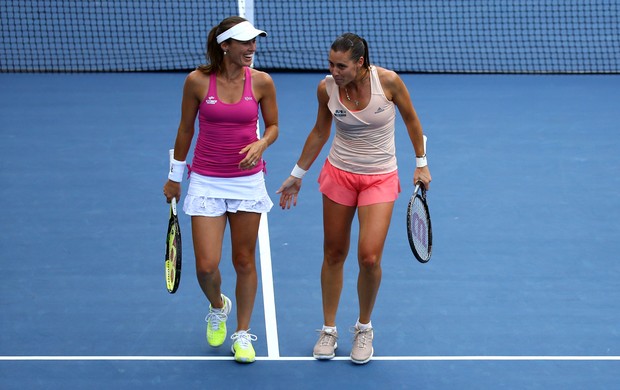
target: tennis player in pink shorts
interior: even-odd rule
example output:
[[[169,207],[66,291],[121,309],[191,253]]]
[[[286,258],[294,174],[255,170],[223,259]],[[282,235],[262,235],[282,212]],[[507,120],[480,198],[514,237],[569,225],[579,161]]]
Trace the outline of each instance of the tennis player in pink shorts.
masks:
[[[358,258],[359,269],[358,282],[359,317],[352,329],[354,336],[350,356],[353,363],[364,364],[371,360],[373,353],[373,331],[371,316],[378,292],[382,274],[381,263],[383,250],[395,202],[401,189],[398,175],[394,136],[396,107],[404,121],[416,155],[416,166],[413,183],[422,182],[428,190],[431,178],[427,163],[421,125],[404,82],[395,72],[370,64],[367,41],[355,34],[347,33],[334,40],[329,53],[329,69],[331,74],[320,81],[317,91],[318,109],[316,123],[306,139],[301,155],[290,175],[279,189],[281,208],[288,209],[296,204],[303,177],[317,157],[330,136],[332,121],[335,121],[336,132],[327,158],[319,175],[319,188],[323,195],[324,253],[321,277],[324,322],[318,340],[313,349],[315,359],[332,359],[338,346],[336,316],[343,283],[343,271],[350,245],[352,221],[357,211],[359,221]]]

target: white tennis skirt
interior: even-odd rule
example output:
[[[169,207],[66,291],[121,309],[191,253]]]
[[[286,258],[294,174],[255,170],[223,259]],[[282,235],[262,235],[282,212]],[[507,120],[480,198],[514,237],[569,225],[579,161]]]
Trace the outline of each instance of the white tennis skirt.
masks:
[[[183,204],[183,209],[186,214],[192,216],[205,216],[214,217],[223,215],[228,212],[235,212],[239,211],[261,213],[270,211],[274,204],[267,193],[263,171],[249,176],[229,178],[224,178],[205,176],[192,172],[190,176],[189,188]]]

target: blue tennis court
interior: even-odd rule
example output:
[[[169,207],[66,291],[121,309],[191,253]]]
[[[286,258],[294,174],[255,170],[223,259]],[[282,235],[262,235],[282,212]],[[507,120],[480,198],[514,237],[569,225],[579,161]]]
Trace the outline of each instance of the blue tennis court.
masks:
[[[201,389],[205,388],[326,389],[616,389],[620,381],[620,242],[620,109],[620,3],[616,0],[509,2],[358,0],[353,2],[207,1],[4,1],[0,3],[0,190],[4,205],[1,215],[0,253],[6,276],[0,287],[0,389]],[[164,248],[169,209],[161,193],[180,116],[182,90],[187,71],[204,62],[205,41],[211,28],[230,15],[242,15],[270,35],[259,40],[254,66],[270,72],[277,89],[280,137],[267,151],[267,188],[277,205],[276,191],[292,169],[317,115],[316,86],[327,73],[327,51],[336,36],[351,30],[368,40],[371,63],[400,72],[424,127],[433,182],[428,195],[433,227],[433,257],[428,264],[417,263],[410,250],[405,224],[415,160],[405,126],[397,115],[396,144],[402,191],[396,205],[382,260],[383,278],[373,315],[374,359],[365,366],[354,365],[349,358],[352,336],[347,333],[358,317],[356,244],[351,246],[337,320],[340,336],[336,359],[326,362],[311,358],[321,321],[322,208],[317,179],[328,145],[305,177],[297,208],[284,211],[275,206],[262,220],[258,243],[259,287],[251,327],[258,361],[249,365],[236,364],[230,352],[231,340],[215,350],[204,340],[208,305],[196,280],[189,216],[181,215],[184,263],[179,291],[168,295],[164,279]],[[227,235],[221,265],[223,292],[232,297],[235,279]]]
[[[423,265],[414,260],[406,239],[405,214],[414,162],[404,126],[397,121],[397,149],[403,192],[397,203],[383,259],[384,276],[374,315],[375,359],[360,368],[349,361],[348,327],[357,319],[355,250],[350,253],[338,318],[341,341],[336,360],[322,363],[310,357],[322,319],[319,278],[322,255],[321,201],[316,182],[319,166],[315,164],[306,177],[298,206],[292,210],[271,209],[260,235],[261,280],[252,324],[258,360],[248,367],[233,362],[228,341],[219,350],[208,347],[204,336],[207,305],[195,279],[189,217],[182,215],[184,266],[181,286],[174,296],[166,292],[163,274],[164,240],[168,210],[161,193],[178,119],[184,73],[91,73],[87,74],[0,74],[0,141],[3,208],[0,241],[6,276],[0,287],[0,386],[4,389],[133,388],[316,388],[369,387],[432,389],[476,388],[493,389],[613,389],[620,381],[620,267],[617,262],[620,208],[619,101],[620,79],[617,75],[403,75],[428,137],[429,161],[434,179],[429,196],[434,232],[433,260]],[[316,115],[315,88],[323,73],[274,73],[280,112],[280,138],[267,152],[267,185],[272,196],[291,169]],[[222,265],[224,291],[233,291],[234,277],[226,242]]]

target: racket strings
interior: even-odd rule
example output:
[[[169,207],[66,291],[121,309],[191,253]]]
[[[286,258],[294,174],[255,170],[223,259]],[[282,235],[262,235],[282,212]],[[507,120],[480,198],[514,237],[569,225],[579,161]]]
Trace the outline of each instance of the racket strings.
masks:
[[[181,267],[181,238],[179,226],[177,221],[174,219],[170,221],[167,242],[165,265],[165,273],[167,289],[171,293],[175,292],[179,284]]]
[[[412,239],[416,250],[422,258],[428,257],[429,252],[429,248],[428,225],[427,226],[428,217],[426,209],[420,199],[416,197],[415,201],[413,202],[410,220],[410,227],[412,234]]]

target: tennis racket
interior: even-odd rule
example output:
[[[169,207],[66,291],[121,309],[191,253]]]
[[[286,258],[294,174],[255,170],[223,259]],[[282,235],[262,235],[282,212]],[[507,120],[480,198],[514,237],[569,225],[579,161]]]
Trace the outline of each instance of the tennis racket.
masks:
[[[407,211],[407,230],[410,246],[414,255],[419,262],[425,263],[430,260],[432,251],[432,230],[429,209],[426,198],[426,190],[423,184],[419,182],[415,187],[414,192],[409,201]]]
[[[176,198],[173,197],[170,206],[170,212],[166,240],[165,265],[165,276],[167,291],[172,294],[175,293],[179,285],[181,276],[182,260],[182,248],[181,233],[177,213],[177,205]],[[172,157],[172,150],[171,152],[171,159]]]

